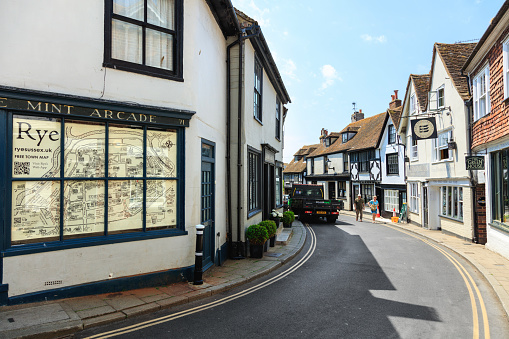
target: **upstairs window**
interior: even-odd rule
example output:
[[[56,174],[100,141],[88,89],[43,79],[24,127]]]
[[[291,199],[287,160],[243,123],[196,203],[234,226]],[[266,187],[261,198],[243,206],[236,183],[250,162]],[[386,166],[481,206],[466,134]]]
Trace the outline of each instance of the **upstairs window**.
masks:
[[[342,136],[342,143],[346,143],[348,140],[348,133],[343,133]]]
[[[396,143],[396,131],[394,125],[389,125],[388,131],[389,129],[389,135],[388,142],[389,144],[393,144]]]
[[[117,69],[177,80],[182,80],[183,30],[182,20],[183,16],[183,0],[142,0],[138,1],[124,0],[107,0],[105,10],[105,54],[104,66]]]
[[[438,108],[443,108],[445,105],[444,91],[444,87],[443,86],[437,90],[437,96]]]
[[[398,175],[399,173],[398,154],[387,154],[386,158],[387,168],[387,174],[390,175]]]
[[[254,81],[254,96],[253,100],[254,102],[254,118],[261,122],[262,122],[262,68],[258,60],[255,58]]]
[[[509,96],[509,38],[503,42],[503,73],[504,93],[504,99],[508,98]]]
[[[475,121],[483,117],[490,112],[489,86],[490,85],[489,74],[489,66],[487,66],[475,76],[472,82],[472,89],[474,105],[474,121]]]
[[[275,123],[276,127],[275,134],[276,139],[280,140],[281,138],[281,104],[279,98],[276,99],[276,104]]]
[[[416,113],[416,103],[415,94],[413,94],[410,98],[410,114],[412,114],[412,115]]]
[[[417,140],[413,139],[410,135],[411,143],[412,146],[411,149],[412,160],[416,160],[418,157],[418,151]]]
[[[447,131],[438,134],[438,138],[434,140],[434,155],[435,161],[452,160],[453,152],[449,149],[448,144],[449,141],[452,140],[452,131]]]

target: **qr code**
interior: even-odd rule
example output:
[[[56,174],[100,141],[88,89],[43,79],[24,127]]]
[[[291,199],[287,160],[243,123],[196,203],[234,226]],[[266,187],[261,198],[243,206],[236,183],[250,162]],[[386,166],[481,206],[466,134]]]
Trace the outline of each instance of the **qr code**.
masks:
[[[30,162],[14,162],[14,175],[30,175]]]

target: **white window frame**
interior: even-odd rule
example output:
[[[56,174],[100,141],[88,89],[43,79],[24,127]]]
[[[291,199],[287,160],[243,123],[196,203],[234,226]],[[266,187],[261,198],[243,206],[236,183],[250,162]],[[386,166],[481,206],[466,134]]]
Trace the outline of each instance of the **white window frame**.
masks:
[[[440,216],[446,217],[460,221],[463,221],[463,187],[453,186],[441,186],[440,189]]]
[[[436,92],[437,103],[437,107],[440,108],[446,107],[445,106],[445,85],[443,85],[439,87]],[[442,98],[442,106],[440,103],[440,98]],[[440,96],[440,92],[442,92],[442,96]]]
[[[417,141],[413,139],[411,135],[409,137],[409,145],[411,145],[411,149],[410,147],[411,153],[411,159],[413,160],[417,160],[418,158],[418,148]],[[414,144],[415,141],[415,146]]]
[[[398,212],[399,214],[399,191],[397,190],[384,190],[384,210],[388,212],[393,212],[394,208],[397,214]]]
[[[410,114],[412,115],[416,114],[417,110],[416,109],[416,98],[415,94],[412,94],[410,98]]]
[[[490,113],[490,84],[489,69],[489,65],[487,65],[473,78],[472,83],[473,102],[474,110],[474,121],[476,121]]]
[[[410,197],[409,201],[409,205],[408,207],[410,212],[417,213],[419,213],[419,198],[418,183],[411,183],[413,182],[407,184],[409,184]]]
[[[504,93],[504,99],[505,99],[509,98],[509,37],[507,37],[505,41],[502,42],[503,50],[503,73]]]
[[[437,138],[433,140],[433,153],[434,161],[437,162],[445,161],[449,161],[453,160],[453,150],[448,149],[448,142],[452,140],[452,130],[447,130],[438,133]],[[441,151],[447,149],[448,151],[448,157],[446,158],[441,158]],[[447,141],[444,145],[439,143],[444,140],[440,137],[444,135],[447,134]]]

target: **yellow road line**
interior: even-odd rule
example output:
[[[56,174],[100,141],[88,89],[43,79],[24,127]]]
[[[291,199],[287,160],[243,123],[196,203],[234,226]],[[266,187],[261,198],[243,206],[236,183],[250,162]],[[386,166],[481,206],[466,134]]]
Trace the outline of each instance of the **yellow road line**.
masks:
[[[471,276],[465,268],[460,262],[445,250],[428,240],[416,235],[412,234],[407,231],[386,224],[382,224],[385,226],[410,236],[420,240],[442,253],[456,268],[462,277],[469,292],[473,316],[473,338],[475,339],[479,338],[479,320],[476,300],[472,290],[472,285],[475,291],[480,305],[484,328],[484,338],[489,339],[490,337],[490,332],[487,312],[483,298],[476,284]]]
[[[306,226],[311,235],[311,244],[305,255],[296,263],[288,269],[273,277],[257,285],[232,295],[209,303],[176,313],[122,328],[87,337],[87,339],[104,338],[108,338],[136,331],[145,328],[153,326],[183,317],[215,307],[245,296],[270,285],[284,278],[296,270],[306,262],[307,262],[314,252],[316,248],[316,235],[310,226]]]

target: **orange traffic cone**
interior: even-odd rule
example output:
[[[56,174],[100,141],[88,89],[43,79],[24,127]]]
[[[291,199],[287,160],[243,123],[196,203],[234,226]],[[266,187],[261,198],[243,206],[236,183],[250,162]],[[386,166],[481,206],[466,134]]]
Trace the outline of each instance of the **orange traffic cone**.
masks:
[[[391,216],[396,217],[395,207],[394,209],[393,207],[393,215]]]
[[[377,217],[380,218],[380,211],[378,206],[377,209]]]

